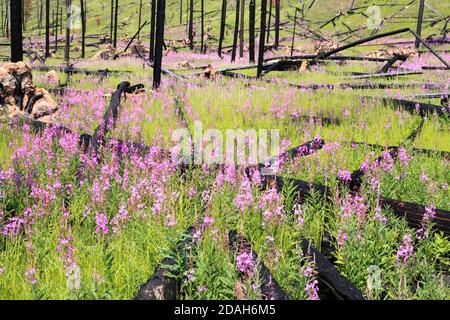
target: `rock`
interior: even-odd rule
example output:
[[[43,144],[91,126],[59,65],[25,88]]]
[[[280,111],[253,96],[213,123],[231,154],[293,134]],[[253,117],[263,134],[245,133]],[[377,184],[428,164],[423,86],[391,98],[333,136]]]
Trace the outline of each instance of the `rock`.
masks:
[[[216,71],[212,66],[210,63],[207,68],[206,67],[204,75],[206,79],[215,79],[216,75]]]
[[[0,67],[0,104],[2,108],[1,116],[11,118],[22,116],[31,116],[37,119],[52,114],[58,110],[58,106],[47,90],[38,88],[33,84],[32,77],[32,71],[31,66],[23,62],[16,63],[6,63]],[[47,75],[53,79],[56,78],[59,83],[58,75],[55,71],[50,71]]]
[[[326,53],[339,47],[338,46],[338,45],[331,42],[318,42],[320,43],[315,43],[314,46],[315,54],[318,55]]]
[[[302,73],[303,73],[309,70],[309,64],[308,60],[303,60],[300,67],[299,72]]]
[[[54,70],[52,70],[48,72],[47,73],[44,77],[44,82],[48,83],[46,84],[59,85],[59,77],[58,73]]]
[[[58,106],[52,98],[50,94],[47,90],[42,88],[38,88],[37,90],[36,88],[36,97],[38,97],[42,96],[43,97],[37,99],[32,106],[31,115],[36,119],[49,115],[51,115],[56,112],[57,109],[58,111]]]
[[[103,49],[96,53],[92,59],[95,60],[108,60],[113,59],[117,52],[116,51],[113,46],[109,44],[106,48]]]

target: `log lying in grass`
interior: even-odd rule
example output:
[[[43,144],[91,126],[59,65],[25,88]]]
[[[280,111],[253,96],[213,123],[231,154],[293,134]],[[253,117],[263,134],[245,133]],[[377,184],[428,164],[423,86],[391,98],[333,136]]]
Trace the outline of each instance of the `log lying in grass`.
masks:
[[[318,293],[321,300],[366,300],[362,294],[349,280],[342,276],[339,272],[326,258],[321,252],[314,248],[308,240],[302,238],[302,249],[303,253],[309,256],[314,260],[316,269],[318,273],[319,289]]]
[[[118,109],[120,105],[121,99],[121,95],[130,87],[130,83],[127,81],[122,81],[118,86],[117,90],[113,93],[111,97],[110,104],[103,117],[100,123],[96,129],[90,140],[90,144],[97,153],[100,146],[104,144],[106,135],[108,131],[115,127],[116,122],[118,114]]]
[[[287,60],[285,61],[294,60],[310,60],[314,59],[318,61],[357,61],[380,62],[386,62],[390,59],[388,58],[377,57],[351,56],[332,56],[328,57],[318,60],[316,55],[299,55],[295,56],[284,56],[269,58],[264,60],[264,62],[269,62],[279,60]]]
[[[172,258],[165,258],[157,269],[154,275],[149,279],[147,283],[141,286],[135,300],[176,300],[179,293],[180,284],[178,282],[174,277],[170,276],[171,268],[177,265],[177,261]],[[195,228],[191,227],[187,230],[185,239],[180,242],[177,247],[177,251],[182,255],[186,254],[192,244]]]
[[[410,226],[414,228],[419,227],[426,209],[423,205],[386,198],[381,197],[380,200],[380,204],[384,207],[389,207],[396,216],[405,218]],[[275,182],[278,190],[282,189],[284,185],[290,186],[294,187],[296,193],[298,194],[300,201],[314,193],[321,195],[326,199],[328,199],[332,196],[329,190],[326,186],[315,184],[311,184],[307,182],[292,178],[277,176],[267,176],[268,183]],[[448,237],[450,236],[450,211],[441,209],[436,209],[436,216],[431,220],[434,224],[434,230],[441,231]]]
[[[365,174],[361,169],[356,169],[351,175],[350,188],[354,191],[359,191],[361,187],[363,178]],[[422,117],[419,124],[408,136],[401,144],[402,145],[409,143],[413,143],[422,130],[425,123],[425,119],[426,118]],[[393,148],[391,149],[386,149],[389,153],[392,159],[397,160],[399,148]],[[384,156],[384,152],[372,162],[376,163],[382,163]]]
[[[308,115],[303,115],[299,116],[291,115],[292,121],[296,121],[309,122],[311,121],[316,124],[325,125],[339,125],[341,121],[339,118],[332,117]]]
[[[271,274],[267,268],[262,261],[259,261],[258,256],[252,248],[251,244],[249,242],[244,236],[240,235],[235,231],[229,231],[229,246],[236,256],[245,252],[251,253],[254,262],[257,263],[259,277],[261,288],[262,299],[273,300],[288,300],[288,296],[279,285],[276,280]]]
[[[434,93],[416,94],[407,94],[403,96],[404,98],[413,99],[432,99],[449,97],[450,95],[450,93],[446,92],[443,92],[439,93]]]
[[[321,90],[328,89],[326,90],[345,89],[364,90],[375,89],[373,90],[383,89],[404,88],[421,87],[425,89],[441,89],[446,86],[445,84],[436,82],[394,82],[372,83],[368,82],[364,83],[351,83],[329,84],[297,84],[284,81],[277,81],[277,79],[259,79],[255,77],[237,73],[226,70],[223,70],[218,73],[224,76],[241,79],[253,80],[257,80],[261,82],[272,84],[278,84],[302,90]]]
[[[416,148],[412,148],[411,151],[415,154],[420,154],[435,155],[448,159],[450,159],[450,152],[438,150],[430,149]],[[379,149],[398,149],[402,146],[386,146],[375,144],[368,144],[370,143],[351,141],[353,142],[349,142],[349,144],[359,146],[366,146]]]
[[[105,73],[110,74],[114,74],[131,73],[131,71],[125,70],[111,70],[107,69],[91,70],[75,68],[72,66],[66,67],[68,66],[47,66],[43,65],[45,66],[33,66],[33,69],[40,71],[47,72],[53,70],[61,72],[68,74],[75,74],[96,75],[101,75]]]
[[[393,108],[404,110],[414,114],[417,113],[423,116],[430,114],[436,114],[440,116],[446,116],[450,113],[446,108],[441,106],[427,103],[413,101],[400,99],[388,98],[380,98],[384,105],[389,105],[395,107]],[[371,97],[364,97],[370,99],[378,99]]]
[[[357,75],[345,77],[342,78],[345,79],[350,79],[355,80],[362,79],[366,79],[387,78],[392,78],[402,76],[419,75],[424,73],[420,71],[406,71],[404,72],[389,72],[372,74],[362,75]]]

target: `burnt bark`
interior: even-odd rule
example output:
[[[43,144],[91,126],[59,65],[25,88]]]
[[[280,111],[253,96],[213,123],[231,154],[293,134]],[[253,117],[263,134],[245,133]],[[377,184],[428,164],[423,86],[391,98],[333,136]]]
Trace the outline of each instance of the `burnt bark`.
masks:
[[[50,56],[50,0],[46,0],[46,26],[45,45],[45,56],[48,57]]]
[[[244,44],[245,38],[244,40],[244,35],[245,29],[244,31],[245,25],[245,0],[241,0],[240,17],[240,26],[239,39],[240,43],[239,47],[240,51],[239,54],[240,58],[243,58],[244,54]]]
[[[17,62],[23,60],[23,50],[22,27],[21,1],[10,1],[11,29],[11,62]]]
[[[249,7],[249,62],[254,64],[255,60],[255,0],[250,0]]]
[[[84,58],[85,58],[85,53],[86,43],[85,38],[86,40],[86,4],[85,0],[80,0],[81,12],[81,28],[82,26],[81,38],[82,42],[81,43],[81,57]]]
[[[116,0],[115,2],[114,19],[114,28],[113,43],[113,47],[116,48],[117,48],[117,40],[118,22],[118,10],[119,0]]]
[[[425,4],[425,0],[420,0],[419,7],[418,17],[416,33],[420,36],[419,37],[421,36],[422,27],[424,8]],[[416,38],[415,44],[415,48],[418,49],[420,48],[420,41]]]
[[[157,7],[156,35],[155,51],[155,55],[153,81],[153,85],[154,89],[158,89],[160,85],[161,79],[162,56],[164,37],[165,10],[165,0],[158,0]]]
[[[258,62],[257,77],[260,78],[263,70],[264,54],[265,46],[265,42],[266,18],[267,0],[261,0],[261,13],[260,34],[260,40],[259,47]]]
[[[71,0],[66,0],[66,34],[65,53],[65,61],[68,63],[70,59],[70,41],[71,43],[70,35],[70,31],[71,9]]]
[[[221,20],[220,31],[219,42],[218,53],[219,57],[222,57],[222,49],[223,41],[225,33],[226,16],[227,4],[227,0],[222,0]]]
[[[155,47],[155,35],[156,15],[156,1],[158,0],[152,0],[151,7],[151,12],[150,31],[150,42],[149,59],[152,63],[154,59]]]
[[[188,35],[190,44],[189,44],[191,51],[194,47],[194,43],[193,24],[193,20],[194,4],[193,0],[190,0],[189,13],[189,24]]]
[[[238,38],[239,24],[239,16],[240,4],[240,0],[236,0],[236,7],[235,20],[234,33],[233,42],[232,53],[231,62],[234,62],[236,57],[237,45]]]
[[[275,35],[274,48],[277,49],[278,49],[279,44],[279,40],[280,22],[280,0],[276,0],[276,4],[275,23]]]

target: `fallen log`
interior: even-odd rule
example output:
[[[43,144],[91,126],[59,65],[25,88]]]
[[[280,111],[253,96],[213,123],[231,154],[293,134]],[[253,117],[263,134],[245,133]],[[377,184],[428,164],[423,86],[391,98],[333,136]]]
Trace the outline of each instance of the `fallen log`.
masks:
[[[170,276],[171,272],[171,268],[177,264],[177,261],[171,258],[165,258],[157,269],[154,275],[149,279],[147,283],[141,286],[134,300],[176,300],[179,293],[180,284],[174,277]],[[181,255],[185,255],[192,245],[193,239],[194,227],[189,227],[184,238],[177,246],[177,250]]]
[[[390,78],[402,76],[406,76],[423,74],[423,72],[421,71],[407,71],[403,72],[391,72],[379,73],[363,75],[358,75],[342,77],[342,79],[350,79],[354,80],[363,79],[367,79],[386,78]]]
[[[111,130],[115,125],[117,119],[118,113],[118,109],[120,105],[121,99],[121,95],[130,87],[130,83],[127,81],[122,81],[118,86],[117,90],[113,93],[111,97],[110,104],[103,117],[100,123],[94,132],[91,138],[89,143],[93,148],[97,152],[100,146],[104,144],[107,132]]]
[[[301,202],[313,193],[323,196],[326,199],[331,199],[332,195],[328,187],[322,185],[314,184],[292,178],[274,175],[272,176],[267,176],[268,182],[269,184],[272,180],[274,182],[278,190],[282,190],[283,186],[285,185],[293,187]],[[415,228],[419,227],[425,212],[425,206],[418,204],[381,197],[380,202],[381,205],[390,209],[395,216],[405,218],[409,226]],[[441,209],[436,209],[436,216],[432,218],[433,228],[438,231],[442,231],[447,237],[450,237],[450,211]]]
[[[236,231],[229,231],[229,245],[230,249],[234,252],[236,256],[245,252],[251,253],[253,261],[258,264],[260,285],[261,292],[263,300],[289,300],[287,295],[279,285],[275,278],[271,274],[267,267],[265,266],[263,262],[259,260],[258,255],[256,254],[248,240],[243,236],[238,234]]]
[[[319,288],[318,295],[321,300],[366,300],[362,294],[347,278],[343,277],[340,273],[327,259],[321,252],[314,248],[310,242],[303,238],[301,240],[303,253],[310,257],[315,262],[315,266],[318,273]]]

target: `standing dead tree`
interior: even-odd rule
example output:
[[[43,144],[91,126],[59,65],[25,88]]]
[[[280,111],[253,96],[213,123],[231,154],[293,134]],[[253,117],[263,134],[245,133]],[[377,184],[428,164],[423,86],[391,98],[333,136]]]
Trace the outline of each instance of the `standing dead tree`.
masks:
[[[222,0],[221,20],[220,31],[219,42],[218,53],[219,57],[222,57],[222,48],[225,32],[226,17],[227,5],[227,0]]]
[[[150,29],[150,42],[149,57],[149,61],[153,63],[154,58],[155,46],[155,35],[156,15],[156,1],[158,0],[152,0],[151,7]]]
[[[118,22],[118,9],[119,1],[117,0],[115,1],[114,16],[114,28],[113,43],[113,47],[116,48],[117,48],[117,40]]]
[[[269,0],[269,9],[267,25],[267,37],[266,42],[269,42],[270,33],[271,23],[272,14],[273,2],[275,0]],[[267,15],[267,10],[266,13]]]
[[[237,45],[238,38],[239,24],[239,16],[240,4],[240,0],[236,0],[236,5],[235,20],[234,33],[233,40],[232,53],[231,62],[234,62],[236,57]]]
[[[194,48],[194,40],[193,21],[194,5],[194,1],[192,0],[190,0],[189,13],[189,27],[188,32],[189,42],[189,46],[191,50]]]
[[[163,51],[164,35],[165,13],[165,0],[158,0],[157,7],[156,35],[155,52],[155,59],[153,69],[154,69],[153,78],[153,88],[158,89],[160,85],[161,79],[162,55]]]
[[[114,1],[116,0],[111,0],[111,4],[110,21],[110,42],[112,45],[113,34],[114,20]]]
[[[70,35],[71,31],[71,0],[66,0],[66,34],[65,53],[65,59],[66,63],[69,63],[70,57],[70,45],[71,39]]]
[[[275,33],[274,48],[278,50],[279,42],[280,22],[280,0],[274,0],[276,1],[275,18]]]
[[[205,52],[204,35],[204,0],[201,0],[201,53],[203,53]]]
[[[239,54],[240,58],[243,58],[244,54],[244,35],[245,29],[244,31],[245,25],[245,0],[241,0],[240,17],[240,26],[239,39],[240,43],[239,47],[240,51]]]
[[[266,22],[266,18],[267,0],[261,0],[261,13],[260,34],[260,38],[259,49],[258,60],[257,77],[260,78],[263,71],[264,56],[265,44],[265,36]]]
[[[22,20],[21,5],[21,1],[10,1],[11,31],[11,62],[18,62],[23,60],[23,51],[22,28]]]
[[[425,0],[420,0],[419,7],[418,17],[416,33],[417,33],[417,35],[421,36],[422,27],[424,8],[425,4]],[[420,42],[418,38],[416,38],[415,44],[415,48],[418,49],[420,48]]]
[[[255,0],[250,0],[249,7],[249,62],[254,64],[255,60]]]
[[[46,21],[46,25],[45,44],[45,56],[48,57],[50,56],[50,0],[46,0],[46,17],[45,15]]]
[[[85,38],[86,40],[86,0],[80,0],[81,12],[81,25],[82,29],[81,40],[82,40],[81,47],[81,57],[84,58],[85,58],[85,53],[86,43]]]

